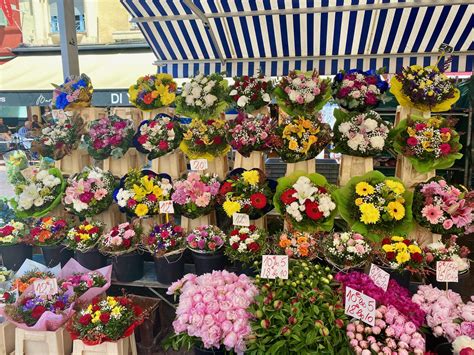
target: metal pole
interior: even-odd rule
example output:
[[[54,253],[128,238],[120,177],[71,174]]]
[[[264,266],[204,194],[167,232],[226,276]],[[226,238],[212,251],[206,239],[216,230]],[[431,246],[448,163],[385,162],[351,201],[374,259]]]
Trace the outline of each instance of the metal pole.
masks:
[[[76,31],[74,5],[74,0],[57,0],[58,12],[58,22],[59,26],[63,72],[64,77],[72,75],[80,75],[79,64]]]

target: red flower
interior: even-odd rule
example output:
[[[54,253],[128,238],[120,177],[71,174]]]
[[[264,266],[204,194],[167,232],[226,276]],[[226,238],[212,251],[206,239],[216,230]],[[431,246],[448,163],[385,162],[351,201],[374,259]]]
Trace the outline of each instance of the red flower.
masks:
[[[421,131],[425,129],[426,128],[426,124],[422,123],[417,123],[415,126],[416,131]]]
[[[423,258],[421,254],[419,253],[415,253],[413,254],[412,255],[412,259],[417,263],[421,263],[423,260]]]
[[[323,217],[323,213],[319,210],[319,206],[318,203],[307,200],[305,203],[305,210],[308,217],[313,220],[317,220]]]
[[[281,201],[285,204],[290,204],[298,199],[292,196],[297,191],[294,189],[287,189],[289,190],[285,190],[280,197]]]
[[[248,234],[244,233],[239,236],[241,241],[243,241],[247,239],[248,238]]]
[[[144,144],[148,141],[148,135],[144,134],[146,135],[142,135],[138,137],[137,141],[141,144],[143,145]]]
[[[90,192],[83,192],[79,197],[80,201],[87,204],[93,199],[94,195],[94,193]]]
[[[444,143],[440,145],[440,148],[439,146],[442,155],[448,155],[451,151],[451,147],[448,143]]]
[[[33,308],[31,316],[35,319],[39,319],[41,316],[46,310],[46,308],[45,307],[41,305],[38,305]]]
[[[126,248],[130,247],[131,243],[130,239],[124,239],[123,242],[123,246]]]
[[[195,142],[196,145],[204,145],[204,141],[200,139],[196,139]]]
[[[382,241],[382,245],[386,245],[391,243],[390,239],[388,238],[384,238]]]
[[[213,138],[213,143],[217,145],[223,144],[222,143],[222,137],[218,136],[217,136]]]
[[[322,186],[318,186],[318,191],[321,193],[327,193],[327,189],[326,188]]]
[[[109,322],[110,318],[110,314],[108,313],[102,313],[99,318],[102,323],[107,324]]]
[[[164,142],[163,140],[159,142],[158,147],[161,150],[165,151],[169,149],[169,145],[165,140]]]
[[[143,312],[141,308],[142,307],[140,307],[136,305],[135,306],[134,304],[133,309],[135,316],[140,316]]]
[[[128,298],[124,297],[120,297],[118,300],[121,305],[123,306],[127,306],[130,302]]]
[[[39,227],[35,227],[30,231],[30,235],[34,237],[38,235],[39,235],[39,233],[43,230]],[[11,233],[12,232],[8,233],[7,234],[7,235]]]
[[[256,252],[260,250],[260,247],[258,243],[254,242],[253,242],[248,245],[249,250],[253,252]]]
[[[92,308],[92,312],[95,312],[100,310],[100,307],[96,304],[94,304]]]
[[[463,348],[459,353],[459,355],[474,355],[474,349],[470,347],[465,347],[467,348]]]
[[[84,314],[84,315],[80,317],[79,322],[81,324],[85,326],[89,324],[91,322],[92,316],[89,314]]]
[[[211,119],[209,120],[207,120],[206,123],[207,125],[211,125],[216,121]]]
[[[414,137],[409,137],[407,140],[407,144],[411,146],[416,146],[418,144],[418,140]]]
[[[220,188],[220,192],[223,196],[224,195],[227,193],[232,191],[232,184],[226,181],[226,182],[223,183]]]
[[[174,126],[173,122],[169,122],[166,124],[166,128],[169,130],[171,130],[175,127]]]
[[[94,305],[96,305],[100,300],[100,298],[96,296],[96,297],[93,298],[91,303]]]
[[[395,256],[395,253],[393,252],[387,252],[386,255],[387,260],[391,261],[394,260]]]
[[[66,307],[65,306],[64,302],[63,302],[59,300],[55,302],[53,306],[54,306],[55,309],[59,309],[62,310]]]
[[[231,246],[233,250],[237,250],[239,248],[239,244],[237,243],[233,243]]]
[[[150,105],[153,101],[153,98],[151,94],[152,93],[148,93],[144,95],[143,102],[148,105],[149,103]]]
[[[152,194],[151,194],[147,196],[147,199],[152,202],[156,202],[157,200],[157,199],[156,195]]]
[[[258,209],[261,209],[265,207],[267,203],[267,199],[265,195],[262,193],[255,193],[250,196],[250,199],[252,206]]]
[[[131,199],[127,201],[127,205],[129,208],[133,208],[137,203],[134,199]]]
[[[253,232],[258,228],[254,225],[251,225],[248,227],[251,232]]]
[[[411,245],[411,241],[407,239],[405,239],[404,238],[403,243],[407,246]]]
[[[230,234],[231,236],[238,235],[239,234],[239,230],[237,229],[233,229],[235,230],[232,230]]]
[[[3,295],[4,300],[7,301],[9,300],[11,296],[9,292],[5,292]]]
[[[5,235],[3,236],[7,236],[9,235],[13,232],[15,228],[9,225],[7,225],[0,229],[1,234]]]

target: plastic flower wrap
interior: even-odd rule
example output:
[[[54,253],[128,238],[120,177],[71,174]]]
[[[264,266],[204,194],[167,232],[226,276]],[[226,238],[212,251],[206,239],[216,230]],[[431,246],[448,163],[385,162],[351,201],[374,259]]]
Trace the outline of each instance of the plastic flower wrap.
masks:
[[[314,234],[306,232],[294,231],[285,231],[280,234],[278,243],[278,247],[287,255],[291,258],[296,259],[304,259],[311,260],[316,257],[317,249],[317,240]]]
[[[367,71],[363,71],[358,69],[352,69],[346,72],[342,70],[334,77],[332,85],[332,95],[337,104],[347,110],[363,112],[371,109],[375,109],[381,101],[384,101],[385,93],[388,88],[388,83],[381,78],[382,70],[376,71],[372,69]]]
[[[53,84],[54,88],[53,94],[52,105],[53,109],[68,110],[72,110],[83,107],[89,107],[91,103],[93,91],[93,87],[90,79],[85,73],[80,75],[72,75],[66,78],[64,83],[61,85],[57,85]]]
[[[174,206],[176,212],[181,215],[193,219],[208,214],[214,209],[216,198],[219,192],[220,183],[216,174],[200,174],[197,172],[189,172],[180,179],[173,182],[174,186],[174,191],[171,196]]]
[[[64,243],[68,248],[73,250],[77,250],[84,253],[88,251],[96,246],[101,236],[103,231],[103,227],[101,223],[84,221],[84,222],[70,229],[69,230],[64,241]]]
[[[73,175],[68,178],[66,190],[63,199],[63,204],[66,210],[76,215],[83,217],[95,216],[106,210],[112,202],[114,189],[116,185],[114,176],[109,172],[96,167],[85,167],[82,172]]]
[[[275,123],[269,116],[260,114],[253,116],[240,112],[234,120],[228,120],[225,127],[227,134],[227,141],[233,149],[237,150],[240,154],[246,157],[249,157],[251,152],[256,151],[266,151],[271,150],[273,138],[273,131],[275,127]]]
[[[283,117],[275,129],[275,134],[273,138],[273,147],[285,163],[294,163],[315,158],[326,146],[332,140],[332,132],[330,126],[322,121],[322,116],[319,112],[317,117],[310,119],[302,117]]]
[[[102,287],[108,282],[103,275],[95,271],[84,273],[77,273],[70,276],[64,279],[60,280],[60,288],[65,291],[72,287],[75,295],[79,297],[85,293],[90,288],[98,287]]]
[[[119,255],[129,253],[134,251],[138,249],[140,241],[140,231],[131,224],[126,222],[114,227],[102,237],[99,241],[99,247],[100,251],[106,254],[113,255]]]
[[[121,211],[133,216],[141,217],[148,215],[155,215],[159,213],[159,201],[171,200],[171,194],[173,187],[171,183],[171,177],[166,174],[157,174],[150,170],[142,170],[132,169],[120,180],[120,184],[114,193],[114,199],[118,204]]]
[[[190,249],[196,252],[205,253],[213,253],[217,251],[223,247],[227,238],[224,232],[216,226],[212,225],[203,225],[192,230],[188,235],[186,239],[187,244]]]
[[[420,272],[425,266],[425,260],[422,249],[418,245],[416,241],[410,240],[400,236],[393,236],[389,238],[384,238],[381,243],[381,249],[378,257],[383,264],[388,266],[392,269],[401,271],[406,270],[413,272]]]
[[[28,233],[29,230],[26,224],[19,221],[11,220],[0,227],[0,246],[10,245],[17,244],[23,242],[24,238]]]
[[[436,263],[439,261],[453,261],[457,264],[459,273],[462,273],[468,271],[470,267],[470,262],[468,258],[471,251],[468,247],[464,246],[459,246],[456,241],[457,241],[457,236],[453,235],[445,242],[440,241],[431,243],[424,248],[425,258],[429,268],[434,271],[436,268]]]
[[[125,338],[133,334],[135,328],[143,322],[144,318],[143,312],[141,308],[133,303],[132,299],[125,297],[114,297],[108,296],[103,298],[94,298],[91,303],[78,311],[74,315],[67,325],[67,329],[73,340],[80,339],[85,345],[97,345],[103,342],[115,342],[120,339]]]
[[[183,228],[181,226],[170,223],[163,224],[160,224],[153,227],[148,235],[143,235],[141,243],[143,247],[155,256],[158,257],[181,253],[184,249],[185,245],[185,236]]]
[[[391,79],[390,85],[391,85],[390,91],[396,98],[400,105],[405,106],[412,107],[422,111],[442,112],[450,110],[451,106],[459,99],[460,95],[459,90],[455,86],[454,80],[450,79],[435,66],[428,66],[424,68],[417,65],[413,65],[408,67],[403,68],[401,73],[399,73]]]
[[[225,120],[219,119],[211,119],[205,120],[193,119],[184,135],[179,147],[187,155],[189,159],[198,159],[203,158],[211,161],[215,158],[226,154],[229,152],[230,148],[226,141],[226,137]]]
[[[376,111],[370,111],[362,113],[354,112],[347,113],[341,110],[335,109],[334,114],[336,121],[334,127],[334,140],[335,146],[333,152],[341,153],[353,156],[370,157],[379,154],[384,150],[391,126],[389,122],[384,121]]]
[[[124,118],[114,115],[96,119],[88,124],[88,132],[83,137],[84,144],[87,150],[88,154],[96,160],[103,160],[111,157],[118,159],[124,155],[132,144],[132,139],[135,132],[133,122],[131,119]]]
[[[451,167],[456,159],[462,159],[462,154],[460,152],[462,146],[459,142],[459,135],[454,129],[455,121],[445,119],[439,116],[435,116],[428,119],[424,119],[416,116],[412,116],[407,119],[401,121],[390,134],[393,141],[393,147],[396,152],[407,157],[418,172],[425,173],[437,169],[445,169]]]
[[[62,243],[65,238],[68,231],[68,222],[64,219],[56,217],[45,216],[47,217],[42,217],[34,221],[29,232],[29,234],[26,238],[28,239],[28,243],[37,246],[44,246],[57,245]]]
[[[229,94],[239,110],[247,112],[252,112],[260,109],[270,103],[272,99],[273,84],[271,80],[262,74],[251,77],[250,76],[234,77],[234,84],[231,85]]]
[[[265,230],[257,228],[254,224],[247,227],[243,226],[236,226],[231,231],[226,246],[225,253],[231,262],[240,262],[245,265],[249,265],[255,261],[261,261],[261,257],[267,249],[267,233]]]
[[[321,79],[317,71],[315,70],[311,72],[303,72],[293,71],[279,81],[274,91],[277,101],[278,106],[289,115],[296,116],[312,116],[321,109],[331,97],[330,79]]]
[[[142,121],[133,139],[134,144],[138,151],[148,155],[148,159],[151,160],[165,155],[172,152],[178,148],[183,138],[183,128],[178,120],[162,113],[157,115],[153,119]]]
[[[28,168],[29,164],[28,158],[25,152],[21,150],[15,150],[15,151],[3,153],[7,174],[7,180],[10,184],[15,185],[24,179],[21,174],[21,170]]]
[[[328,231],[332,229],[336,212],[336,204],[331,192],[332,186],[328,184],[326,178],[319,174],[305,174],[301,172],[297,172],[286,177],[278,178],[278,184],[273,201],[276,210],[289,221],[294,229],[310,232],[321,231]]]
[[[192,78],[190,81],[183,85],[182,92],[176,103],[176,113],[188,117],[199,119],[217,118],[220,114],[226,110],[229,105],[228,86],[227,80],[220,74],[215,73],[207,76],[199,74]]]
[[[248,214],[251,219],[258,219],[273,209],[273,203],[272,199],[276,186],[276,181],[266,179],[265,175],[258,169],[246,170],[242,168],[231,170],[226,180],[222,184],[219,191],[219,202],[228,217],[232,217],[236,213],[241,213]]]
[[[335,232],[330,235],[321,237],[321,247],[326,260],[340,269],[347,269],[364,266],[372,252],[372,248],[369,242],[365,239],[363,235],[356,232],[351,231],[347,232]]]
[[[177,85],[170,74],[161,73],[163,74],[157,74],[147,75],[143,77],[139,77],[136,83],[130,86],[129,91],[130,102],[139,109],[146,111],[155,109],[171,105],[175,101],[176,97]]]
[[[353,231],[360,233],[372,240],[381,240],[384,235],[405,235],[412,229],[412,205],[413,193],[407,190],[401,181],[394,177],[388,177],[377,171],[373,171],[361,176],[353,177],[345,186],[340,188],[334,192],[334,196],[337,202],[340,215],[349,225]]]

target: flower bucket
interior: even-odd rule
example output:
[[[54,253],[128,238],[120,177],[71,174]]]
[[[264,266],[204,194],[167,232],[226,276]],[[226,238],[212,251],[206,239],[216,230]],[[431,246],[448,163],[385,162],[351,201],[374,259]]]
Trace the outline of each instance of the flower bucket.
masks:
[[[113,271],[117,280],[123,282],[130,282],[138,280],[142,278],[144,274],[144,263],[143,256],[137,252],[130,253],[112,257]]]
[[[189,232],[198,227],[202,225],[212,225],[216,223],[215,221],[216,221],[215,211],[212,211],[210,214],[192,219],[182,216],[181,217],[181,227],[185,230]]]
[[[2,260],[4,266],[8,269],[16,271],[18,270],[26,259],[32,259],[32,246],[24,244],[15,244],[13,245],[4,245],[0,246],[0,253]]]
[[[84,167],[91,164],[91,158],[87,152],[82,149],[77,149],[72,151],[70,155],[67,155],[62,159],[55,162],[55,167],[59,169],[65,175],[71,175],[78,172],[83,170]]]
[[[224,270],[226,263],[226,259],[222,251],[220,251],[213,253],[203,253],[192,251],[193,258],[195,266],[195,271],[196,275],[202,275],[206,273],[212,273],[213,270]]]
[[[102,254],[95,248],[85,252],[78,251],[76,250],[74,254],[74,259],[79,262],[82,266],[90,270],[94,270],[99,269],[107,265],[107,257]]]
[[[217,349],[214,348],[210,349],[205,349],[198,346],[195,346],[194,349],[194,354],[197,355],[207,355],[211,354],[218,355],[223,355],[225,354],[225,350],[221,348]]]
[[[381,268],[390,274],[390,279],[392,279],[396,281],[399,285],[409,290],[411,273],[407,270],[403,270],[403,272],[400,272],[389,267],[384,266],[380,266]]]
[[[184,276],[184,260],[183,253],[178,253],[160,257],[154,257],[156,276],[158,282],[168,285],[180,279]]]
[[[46,354],[63,355],[71,354],[72,344],[71,337],[64,327],[62,327],[55,331],[48,331],[28,330],[16,328],[15,341],[15,354],[28,355],[42,355]]]
[[[75,257],[74,256],[74,251],[68,249],[63,245],[54,245],[50,246],[41,246],[41,248],[45,262],[46,267],[54,267],[60,263],[62,268],[71,258]]]
[[[4,322],[0,324],[0,354],[8,354],[12,353],[15,349],[15,332],[16,326],[8,321],[4,321]]]
[[[212,160],[208,160],[208,169],[205,171],[211,174],[217,174],[220,179],[224,179],[227,175],[229,173],[228,158],[227,155],[225,155],[216,157]]]

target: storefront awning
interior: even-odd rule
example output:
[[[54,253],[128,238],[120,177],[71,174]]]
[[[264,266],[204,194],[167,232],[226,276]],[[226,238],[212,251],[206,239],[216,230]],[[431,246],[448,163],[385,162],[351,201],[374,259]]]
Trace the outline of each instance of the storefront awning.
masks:
[[[388,73],[395,73],[403,66],[412,64],[427,65],[436,63],[440,46],[444,43],[454,48],[454,56],[450,72],[472,71],[474,63],[473,22],[474,6],[465,0],[358,0],[162,0],[121,0],[141,30],[155,54],[160,71],[170,73],[176,77],[187,77],[199,71],[206,74],[225,71],[228,76],[263,73],[269,76],[283,75],[294,69],[307,70],[317,69],[322,74],[335,74],[341,69],[359,68],[364,69],[385,67]]]

